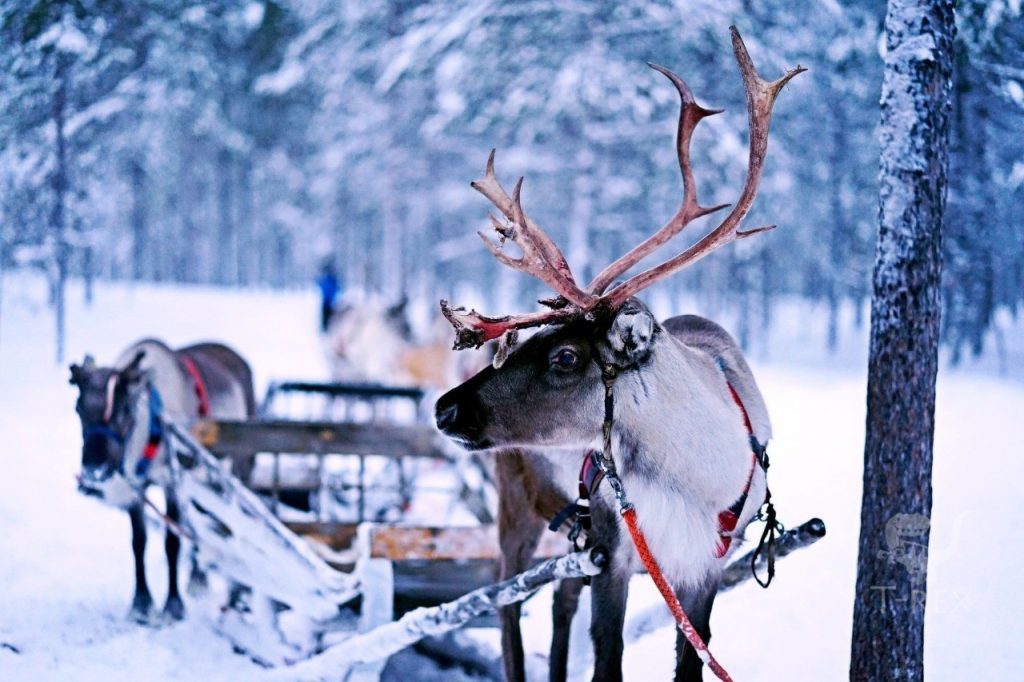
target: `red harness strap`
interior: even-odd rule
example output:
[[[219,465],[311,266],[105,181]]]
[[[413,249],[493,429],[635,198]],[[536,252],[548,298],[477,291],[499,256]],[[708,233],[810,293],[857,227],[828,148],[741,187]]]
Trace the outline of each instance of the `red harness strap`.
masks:
[[[703,662],[707,664],[717,677],[724,682],[732,682],[730,675],[711,653],[707,646],[688,618],[679,600],[664,576],[651,552],[644,536],[638,526],[635,508],[630,505],[621,512],[637,551],[646,569],[669,608],[676,622],[678,628]]]
[[[715,550],[715,556],[722,559],[728,551],[733,539],[731,534],[735,531],[739,518],[748,497],[753,480],[753,475],[760,460],[756,439],[753,432],[752,423],[739,395],[731,383],[726,380],[726,384],[732,398],[740,410],[750,439],[752,451],[751,463],[746,482],[738,499],[727,509],[718,513],[719,541]],[[553,531],[557,531],[567,519],[575,517],[584,531],[589,532],[591,525],[589,509],[590,505],[589,501],[605,476],[595,461],[595,451],[587,451],[582,462],[579,477],[579,495],[575,502],[571,503],[554,518],[548,527]]]
[[[206,386],[198,369],[194,362],[187,355],[179,355],[179,359],[187,372],[193,380],[195,393],[199,402],[198,415],[201,418],[207,418],[210,414],[210,410],[209,397]]]
[[[733,538],[731,534],[735,529],[740,515],[748,497],[753,478],[759,459],[758,454],[754,446],[756,439],[754,435],[751,421],[739,394],[728,380],[725,381],[731,396],[741,412],[752,446],[752,454],[751,465],[746,483],[739,498],[727,509],[718,513],[719,533],[719,541],[715,552],[716,558],[723,558],[728,551]]]

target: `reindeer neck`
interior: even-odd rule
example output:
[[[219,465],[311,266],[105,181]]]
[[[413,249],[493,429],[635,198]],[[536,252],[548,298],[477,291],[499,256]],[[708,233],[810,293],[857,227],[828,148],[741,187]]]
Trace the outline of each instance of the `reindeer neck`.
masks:
[[[622,473],[627,485],[632,477],[661,482],[694,501],[721,508],[732,502],[744,484],[749,470],[750,446],[743,424],[720,371],[710,356],[669,338],[664,338],[653,348],[649,363],[637,370],[623,373],[615,383],[615,430]]]

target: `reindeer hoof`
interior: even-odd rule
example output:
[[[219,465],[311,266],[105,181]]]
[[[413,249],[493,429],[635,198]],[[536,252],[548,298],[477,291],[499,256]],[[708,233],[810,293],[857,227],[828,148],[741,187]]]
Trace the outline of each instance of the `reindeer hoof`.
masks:
[[[153,606],[151,596],[147,593],[137,593],[134,598],[132,606],[128,614],[128,619],[136,623],[143,625],[149,625],[153,624]]]
[[[197,569],[192,570],[187,587],[187,592],[190,597],[197,598],[206,595],[209,591],[209,585],[207,577],[205,573]]]
[[[185,606],[180,596],[176,596],[169,597],[163,610],[163,620],[167,622],[182,621],[185,616]]]

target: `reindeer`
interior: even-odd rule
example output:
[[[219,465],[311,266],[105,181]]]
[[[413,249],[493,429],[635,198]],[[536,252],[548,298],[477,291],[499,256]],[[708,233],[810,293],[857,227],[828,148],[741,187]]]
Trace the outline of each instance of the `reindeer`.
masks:
[[[145,577],[144,554],[146,538],[143,498],[145,487],[158,484],[165,490],[166,514],[172,523],[180,522],[181,514],[170,470],[163,426],[165,419],[188,425],[198,417],[247,418],[254,413],[254,392],[249,365],[231,349],[217,343],[201,343],[174,351],[158,340],[146,339],[127,348],[111,368],[98,366],[90,355],[80,365],[72,363],[70,383],[80,389],[76,407],[83,430],[82,468],[78,490],[128,512],[131,521],[136,583],[130,618],[141,623],[152,623],[152,599]],[[178,589],[177,570],[180,540],[173,529],[169,527],[164,541],[168,564],[169,589],[162,617],[169,620],[181,620],[186,612]],[[189,591],[201,590],[206,582],[193,554]]]
[[[694,221],[729,206],[700,206],[690,158],[690,140],[699,121],[718,112],[699,106],[684,81],[664,67],[650,65],[670,80],[681,98],[676,147],[684,188],[681,208],[663,227],[601,271],[584,289],[578,285],[560,249],[522,209],[522,177],[509,197],[496,178],[492,150],[484,177],[471,185],[495,206],[507,222],[490,217],[500,243],[480,235],[498,262],[544,281],[557,295],[538,313],[490,317],[441,302],[442,312],[456,330],[456,350],[499,339],[497,362],[436,401],[436,423],[441,431],[470,450],[497,449],[502,496],[499,523],[505,577],[525,568],[543,527],[542,519],[574,497],[590,497],[591,543],[608,547],[612,561],[592,583],[592,635],[595,657],[594,680],[620,680],[623,648],[622,631],[629,577],[640,568],[609,486],[591,488],[586,461],[609,442],[621,478],[652,553],[703,641],[710,639],[709,620],[721,573],[744,531],[766,500],[767,485],[762,454],[771,433],[768,411],[750,369],[732,336],[715,323],[690,314],[658,322],[636,294],[727,244],[773,228],[739,229],[755,198],[763,168],[772,106],[783,86],[804,68],[797,67],[771,83],[759,77],[735,26],[731,41],[746,90],[750,141],[747,177],[736,203],[718,226],[674,257],[616,284],[616,280]],[[562,585],[557,592],[555,638],[552,645],[552,679],[564,679],[568,626],[580,588]],[[525,679],[517,610],[509,610],[502,617],[505,670],[510,680]],[[676,647],[676,680],[702,680],[702,659],[681,634]],[[543,327],[520,346],[512,347],[519,329]],[[606,396],[614,396],[614,422],[607,421]],[[508,240],[523,253],[516,258],[501,249]]]
[[[404,298],[394,305],[385,306],[376,300],[345,304],[331,318],[325,340],[325,349],[332,376],[337,380],[420,386],[426,389],[441,391],[470,376],[480,365],[472,366],[472,360],[451,351],[446,331],[435,327],[418,339],[407,316],[408,299]]]

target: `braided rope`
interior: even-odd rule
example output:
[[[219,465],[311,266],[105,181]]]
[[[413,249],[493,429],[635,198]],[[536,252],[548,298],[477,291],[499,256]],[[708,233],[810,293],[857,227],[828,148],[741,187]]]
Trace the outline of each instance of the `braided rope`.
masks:
[[[620,507],[620,512],[626,524],[635,547],[647,571],[674,617],[677,627],[696,652],[698,656],[722,682],[733,682],[731,677],[721,664],[716,660],[699,634],[693,626],[674,591],[668,583],[649,547],[637,519],[635,507],[628,501],[623,484],[618,475],[612,454],[611,439],[614,413],[613,385],[619,369],[611,364],[602,365],[602,376],[605,387],[605,417],[603,427],[603,451],[599,457],[599,464],[611,486]]]
[[[630,507],[621,511],[633,542],[642,561],[649,574],[673,615],[678,628],[696,652],[698,656],[715,674],[722,682],[732,682],[730,675],[711,653],[706,644],[691,623],[676,595],[666,580],[648,546],[645,537],[638,525],[635,508]]]

